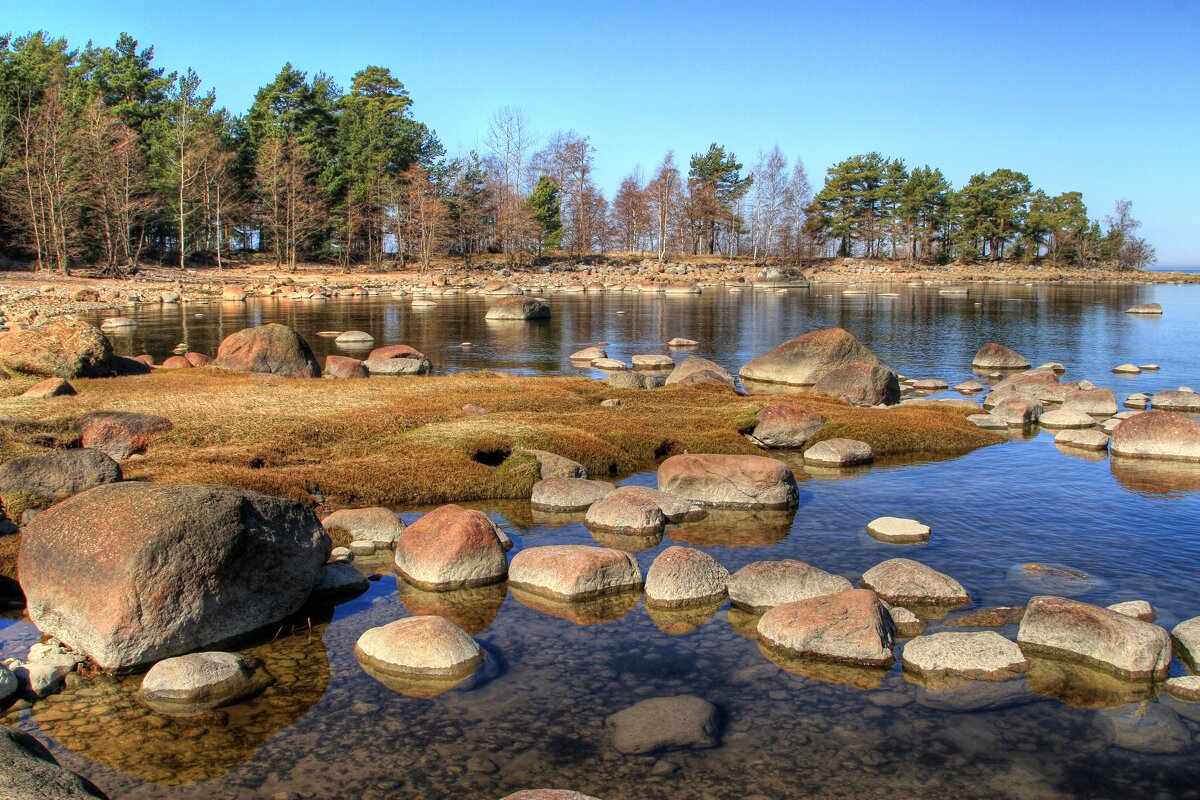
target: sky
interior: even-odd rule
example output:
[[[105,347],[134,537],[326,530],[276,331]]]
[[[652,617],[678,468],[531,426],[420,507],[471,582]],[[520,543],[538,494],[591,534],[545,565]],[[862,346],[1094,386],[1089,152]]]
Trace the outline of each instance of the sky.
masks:
[[[680,165],[716,141],[749,165],[774,144],[804,163],[816,188],[830,165],[855,153],[874,151],[917,165],[939,166],[956,187],[978,172],[1007,167],[1024,172],[1047,193],[1081,190],[1092,217],[1102,219],[1119,199],[1129,199],[1163,267],[1200,267],[1200,63],[1194,45],[1200,34],[1200,0],[1086,1],[1058,0],[859,2],[584,2],[321,0],[262,1],[0,0],[0,29],[19,34],[42,29],[78,44],[111,45],[122,30],[155,49],[156,65],[172,70],[193,67],[228,109],[240,114],[286,61],[309,73],[325,71],[346,87],[355,71],[372,64],[389,67],[413,95],[413,115],[435,129],[451,156],[481,147],[490,116],[501,106],[520,107],[543,138],[559,128],[589,136],[596,149],[597,180],[609,196],[635,167],[648,176],[670,149]]]

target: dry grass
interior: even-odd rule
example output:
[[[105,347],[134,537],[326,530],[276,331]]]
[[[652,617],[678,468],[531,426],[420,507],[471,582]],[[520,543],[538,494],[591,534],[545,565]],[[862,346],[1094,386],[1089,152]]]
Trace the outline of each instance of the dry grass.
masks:
[[[122,465],[127,478],[164,482],[228,484],[313,503],[406,505],[528,496],[538,473],[535,460],[515,450],[524,447],[550,450],[583,463],[597,478],[652,468],[660,457],[677,452],[762,453],[743,437],[759,407],[775,397],[741,397],[724,387],[694,386],[622,391],[585,378],[515,376],[484,372],[449,376],[348,381],[275,379],[202,369],[159,372],[141,377],[75,381],[78,396],[35,401],[16,397],[26,384],[15,379],[0,386],[0,446],[9,458],[76,443],[71,421],[83,412],[101,408],[158,414],[173,420],[176,429],[155,439],[147,455]],[[858,409],[816,396],[792,397],[826,416],[830,424],[817,438],[847,436],[869,442],[880,457],[913,453],[957,455],[1002,439],[965,422],[965,411],[926,408]],[[490,413],[477,417],[461,410],[466,403],[485,407]],[[612,396],[623,400],[620,408],[601,408],[599,402]]]

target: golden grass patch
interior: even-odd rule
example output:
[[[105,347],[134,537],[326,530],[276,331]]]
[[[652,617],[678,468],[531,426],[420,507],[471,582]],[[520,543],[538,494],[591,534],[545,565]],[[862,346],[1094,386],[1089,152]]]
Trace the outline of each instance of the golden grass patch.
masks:
[[[15,379],[0,386],[0,444],[8,458],[78,443],[71,422],[86,410],[107,409],[157,414],[171,419],[176,428],[154,440],[147,455],[123,463],[126,478],[164,482],[228,484],[312,503],[401,505],[528,497],[538,472],[537,462],[520,448],[546,449],[581,462],[598,478],[654,468],[658,459],[674,453],[764,453],[744,438],[760,406],[780,396],[739,396],[723,386],[674,386],[651,390],[620,390],[587,378],[532,377],[486,372],[441,376],[358,380],[284,379],[197,369],[157,372],[147,376],[75,381],[77,396],[37,400],[18,398],[26,383]],[[881,458],[916,453],[950,456],[1003,440],[968,423],[965,410],[928,408],[861,409],[815,395],[799,394],[785,398],[823,414],[830,422],[813,440],[840,436],[866,440]],[[600,408],[600,400],[616,397],[623,402],[619,408]],[[467,403],[488,409],[482,417],[462,410]]]

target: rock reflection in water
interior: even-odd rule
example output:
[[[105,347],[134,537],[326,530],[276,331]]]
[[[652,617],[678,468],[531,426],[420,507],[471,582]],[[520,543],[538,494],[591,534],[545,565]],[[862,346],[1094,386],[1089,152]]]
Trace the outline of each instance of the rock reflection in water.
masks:
[[[762,614],[756,614],[732,606],[728,609],[727,616],[729,624],[737,634],[747,639],[757,641],[757,627]]]
[[[443,592],[426,591],[412,586],[396,575],[396,583],[401,602],[415,616],[434,615],[443,617],[452,622],[469,634],[474,635],[486,630],[494,623],[507,594],[507,583],[502,583]]]
[[[59,745],[99,763],[154,784],[177,786],[217,778],[253,757],[258,748],[284,728],[296,722],[319,701],[327,688],[330,672],[324,638],[327,624],[321,624],[242,651],[261,660],[276,682],[260,694],[244,702],[194,716],[177,717],[158,714],[143,706],[137,698],[142,676],[137,675],[118,680],[100,679],[90,685],[46,699],[33,707],[32,718],[45,736],[52,737]]]
[[[656,627],[663,632],[672,635],[682,635],[694,632],[704,625],[724,603],[724,598],[710,603],[674,608],[663,608],[649,605],[645,608],[651,620]]]
[[[1110,462],[1111,473],[1125,489],[1147,495],[1172,497],[1200,491],[1200,464],[1115,457]]]
[[[595,529],[589,529],[591,536],[599,545],[613,549],[634,553],[657,547],[662,541],[663,535],[659,533],[644,535],[633,535]]]
[[[1156,685],[1149,681],[1133,681],[1123,680],[1105,672],[1060,660],[1025,652],[1029,663],[1026,679],[1030,690],[1035,693],[1058,701],[1069,706],[1084,708],[1106,708],[1152,698],[1157,694]]]
[[[796,509],[767,509],[747,510],[714,508],[708,510],[707,516],[703,520],[667,526],[666,534],[673,542],[701,547],[763,547],[782,542],[789,533],[796,513]]]
[[[528,591],[511,587],[512,596],[522,605],[548,615],[567,620],[577,625],[586,626],[617,621],[628,615],[637,605],[642,596],[640,591],[629,591],[604,595],[590,599],[572,602],[557,601]]]
[[[808,679],[831,684],[846,686],[861,690],[872,690],[880,688],[889,670],[800,657],[759,642],[759,648],[761,653],[772,662],[789,673]]]

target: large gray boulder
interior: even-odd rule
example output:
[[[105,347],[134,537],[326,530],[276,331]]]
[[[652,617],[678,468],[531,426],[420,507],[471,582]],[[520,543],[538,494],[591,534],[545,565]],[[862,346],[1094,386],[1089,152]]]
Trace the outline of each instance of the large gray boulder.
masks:
[[[1105,671],[1125,680],[1161,680],[1167,676],[1171,658],[1171,639],[1163,628],[1108,609],[1064,598],[1049,596],[1036,596],[1029,603],[1018,632],[1018,643],[1026,654],[1049,657]]]
[[[225,338],[220,345],[212,366],[233,371],[269,374],[285,377],[320,377],[321,369],[308,343],[292,329],[284,325],[273,323],[257,327],[244,329]]]
[[[85,322],[59,317],[46,324],[23,329],[18,328],[0,335],[0,367],[8,371],[49,378],[56,377],[68,380],[79,377],[109,377],[119,368],[109,340],[99,329]]]
[[[880,363],[878,358],[849,332],[841,328],[829,328],[808,333],[784,343],[772,350],[751,360],[741,368],[739,374],[743,381],[801,386],[812,386],[828,374],[853,364],[863,364],[872,367]]]
[[[100,486],[64,500],[39,514],[25,527],[18,565],[31,619],[41,629],[109,670],[124,670],[202,648],[219,647],[287,617],[303,606],[330,551],[330,541],[313,512],[299,503],[227,487],[198,485],[165,485],[125,482]]]
[[[7,800],[64,800],[106,798],[105,794],[87,780],[61,766],[49,751],[34,737],[8,727],[0,727],[0,796]]]
[[[108,455],[97,450],[80,448],[54,451],[15,459],[0,466],[0,497],[21,495],[47,503],[52,503],[102,484],[119,482],[123,476],[119,465]]]

